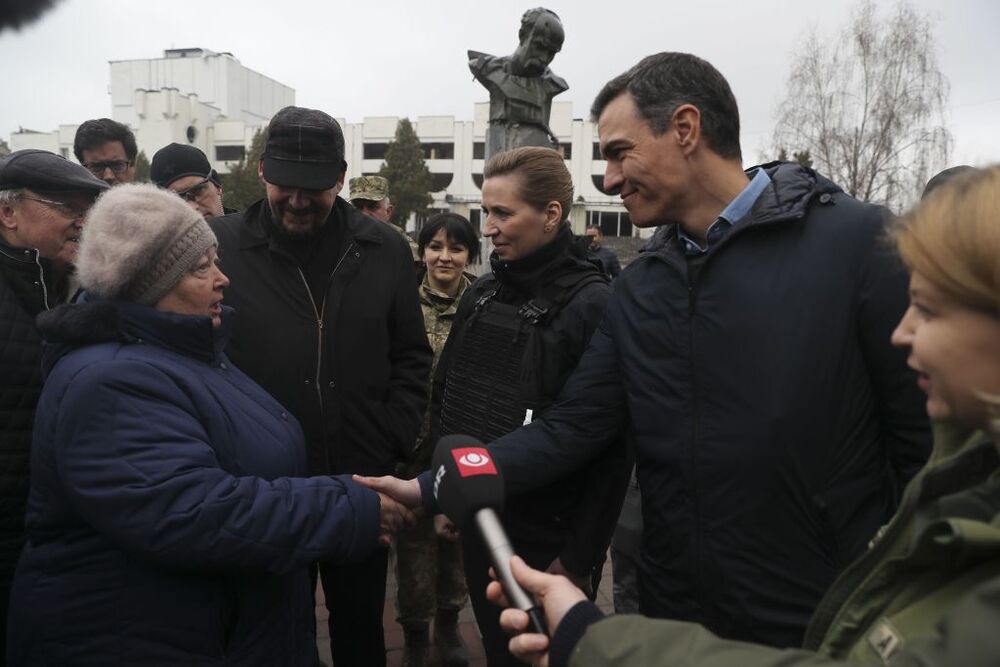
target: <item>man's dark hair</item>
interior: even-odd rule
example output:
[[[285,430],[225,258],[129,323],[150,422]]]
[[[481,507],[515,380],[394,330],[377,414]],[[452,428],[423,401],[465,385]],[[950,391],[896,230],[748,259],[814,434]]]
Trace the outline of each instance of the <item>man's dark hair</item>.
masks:
[[[461,215],[453,213],[439,213],[428,219],[420,230],[417,240],[420,258],[424,256],[425,247],[430,243],[440,230],[444,230],[447,239],[464,247],[468,250],[468,263],[476,263],[480,255],[480,245],[477,233],[471,222]]]
[[[102,118],[84,121],[79,127],[74,138],[74,155],[79,162],[83,163],[83,151],[94,149],[108,142],[118,141],[122,143],[127,159],[131,162],[135,161],[138,151],[134,134],[127,126],[108,118]]]
[[[627,71],[608,82],[598,94],[591,108],[591,119],[596,122],[608,104],[623,93],[630,94],[640,114],[656,136],[665,132],[676,109],[683,104],[691,104],[699,109],[702,135],[708,147],[721,157],[729,159],[741,157],[738,107],[728,82],[710,63],[690,54],[674,52],[664,52],[646,57]]]

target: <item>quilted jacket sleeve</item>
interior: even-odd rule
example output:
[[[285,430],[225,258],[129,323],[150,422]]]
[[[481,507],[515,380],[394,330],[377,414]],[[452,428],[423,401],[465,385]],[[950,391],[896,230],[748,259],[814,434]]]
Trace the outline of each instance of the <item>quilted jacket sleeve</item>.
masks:
[[[318,559],[345,560],[361,557],[378,545],[379,497],[344,477],[280,478],[269,481],[258,477],[236,477],[221,469],[188,396],[165,374],[144,362],[117,360],[92,365],[77,373],[68,383],[59,405],[54,437],[57,474],[70,503],[94,527],[122,549],[165,565],[195,569],[241,568],[284,573]]]

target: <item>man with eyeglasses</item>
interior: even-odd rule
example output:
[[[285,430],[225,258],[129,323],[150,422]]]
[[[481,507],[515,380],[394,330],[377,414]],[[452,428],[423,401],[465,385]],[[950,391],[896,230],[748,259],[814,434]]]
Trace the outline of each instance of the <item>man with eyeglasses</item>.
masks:
[[[5,654],[6,613],[11,581],[23,543],[25,511],[29,476],[29,456],[34,413],[42,383],[40,359],[42,342],[35,326],[35,316],[65,301],[70,293],[70,279],[85,215],[97,195],[110,187],[82,167],[47,151],[22,149],[0,160],[0,509],[0,640],[0,657]]]
[[[178,194],[195,210],[207,220],[237,211],[226,208],[222,204],[223,191],[218,173],[213,169],[204,153],[194,146],[171,143],[154,154],[151,164],[150,173],[151,180],[160,187],[168,189]]]
[[[78,127],[74,141],[74,153],[77,160],[93,174],[111,186],[133,182],[135,178],[137,149],[136,141],[133,133],[126,125],[107,118],[86,121]]]

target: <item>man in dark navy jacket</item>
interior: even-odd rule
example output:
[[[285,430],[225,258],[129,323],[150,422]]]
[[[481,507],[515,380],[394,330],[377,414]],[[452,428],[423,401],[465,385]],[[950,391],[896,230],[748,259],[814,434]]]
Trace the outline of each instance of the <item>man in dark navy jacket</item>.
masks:
[[[893,512],[902,484],[918,470],[929,452],[930,432],[915,377],[888,339],[907,302],[907,276],[882,243],[887,211],[855,200],[818,173],[794,163],[773,163],[744,171],[741,164],[738,109],[728,83],[709,63],[688,54],[662,53],[647,58],[603,87],[592,108],[607,166],[604,189],[619,193],[636,226],[662,225],[649,248],[619,276],[604,319],[556,405],[543,418],[500,439],[490,446],[510,493],[521,493],[585,463],[625,431],[635,446],[645,528],[641,551],[640,610],[647,615],[699,622],[722,637],[783,646],[798,646],[812,611],[839,571],[860,553]],[[414,487],[383,479],[404,500],[415,501]],[[425,477],[420,492],[431,496]]]

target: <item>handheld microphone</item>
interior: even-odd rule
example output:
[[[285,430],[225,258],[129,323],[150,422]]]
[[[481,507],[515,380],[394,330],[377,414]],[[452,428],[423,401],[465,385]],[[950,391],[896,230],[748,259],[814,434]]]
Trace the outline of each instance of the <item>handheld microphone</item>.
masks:
[[[477,438],[461,435],[448,435],[438,441],[432,462],[434,496],[442,512],[463,531],[475,524],[489,553],[496,573],[511,604],[529,614],[533,631],[547,635],[543,611],[526,591],[515,581],[510,569],[510,561],[514,551],[498,517],[504,503],[504,489],[502,477],[489,452]]]

